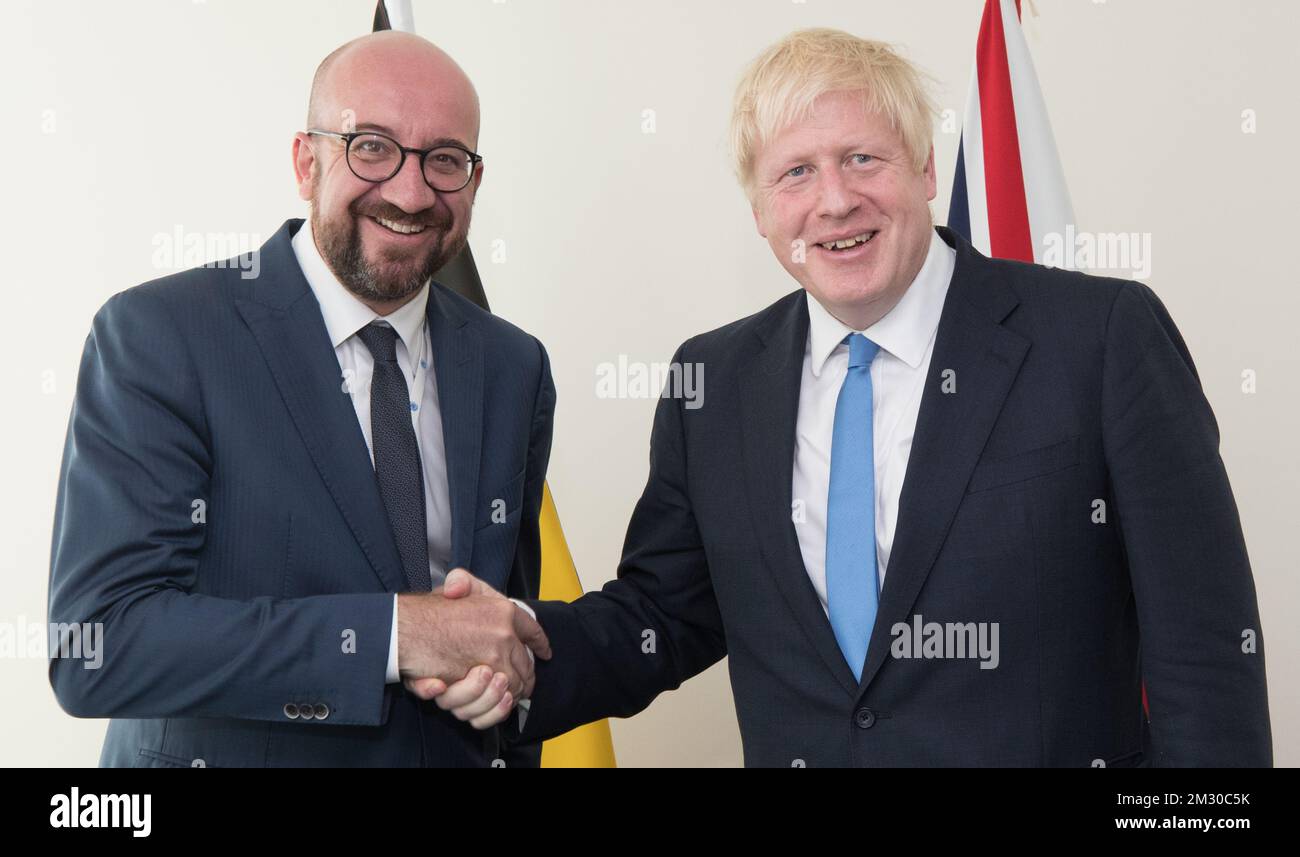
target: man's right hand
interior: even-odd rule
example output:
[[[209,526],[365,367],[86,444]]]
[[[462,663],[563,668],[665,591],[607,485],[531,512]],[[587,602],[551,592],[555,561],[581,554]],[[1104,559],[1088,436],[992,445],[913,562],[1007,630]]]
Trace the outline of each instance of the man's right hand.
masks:
[[[440,590],[429,593],[407,593],[398,596],[398,669],[404,679],[436,678],[447,684],[463,679],[475,666],[482,665],[505,676],[508,691],[515,700],[530,697],[534,685],[533,663],[528,648],[538,657],[549,660],[551,653],[545,633],[532,617],[497,592],[477,591],[459,598],[445,597]]]

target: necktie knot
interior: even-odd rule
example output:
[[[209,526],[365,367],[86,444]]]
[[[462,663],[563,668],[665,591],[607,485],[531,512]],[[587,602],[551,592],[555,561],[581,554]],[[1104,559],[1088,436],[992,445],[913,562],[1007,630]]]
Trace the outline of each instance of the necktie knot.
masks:
[[[845,337],[845,342],[849,345],[850,353],[849,368],[869,367],[881,347],[861,334],[854,333]]]
[[[397,332],[390,326],[371,323],[357,332],[358,336],[366,346],[376,363],[391,363],[396,362],[396,350]]]

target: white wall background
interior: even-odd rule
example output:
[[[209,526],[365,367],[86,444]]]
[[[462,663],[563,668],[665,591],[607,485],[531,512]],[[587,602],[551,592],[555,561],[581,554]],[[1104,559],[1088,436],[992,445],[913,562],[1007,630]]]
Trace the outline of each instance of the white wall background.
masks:
[[[585,586],[593,589],[613,577],[629,513],[644,484],[653,400],[608,400],[595,397],[595,366],[608,360],[667,361],[682,339],[759,310],[794,287],[758,236],[725,161],[724,134],[732,88],[747,60],[796,27],[833,26],[898,43],[940,82],[939,103],[962,114],[982,0],[415,0],[416,28],[455,56],[478,85],[485,113],[480,149],[488,161],[470,236],[494,310],[542,338],[550,350],[559,396],[550,482]],[[56,479],[80,353],[93,313],[111,294],[156,276],[154,236],[160,233],[242,233],[259,243],[305,208],[295,195],[290,166],[290,135],[302,125],[311,73],[328,50],[369,29],[373,0],[150,0],[42,3],[18,0],[0,10],[0,79],[3,83],[3,288],[7,320],[0,344],[5,383],[0,431],[4,486],[0,494],[0,624],[43,621]],[[1277,763],[1300,764],[1296,518],[1300,426],[1295,329],[1300,312],[1294,256],[1296,206],[1300,4],[1279,0],[1222,3],[1209,0],[1040,0],[1025,24],[1082,230],[1151,233],[1154,287],[1184,332],[1221,425],[1223,452],[1241,511],[1263,612]],[[622,765],[736,766],[742,759],[725,667],[721,664],[630,720],[613,723]],[[106,723],[70,719],[53,700],[41,659],[0,658],[0,765],[94,765]],[[938,132],[936,221],[944,223],[958,135]],[[550,170],[572,156],[582,163],[576,181],[559,183]],[[1242,370],[1257,372],[1257,394],[1241,392]],[[1256,110],[1257,134],[1242,133],[1242,111]],[[655,134],[642,133],[646,109],[655,111]]]

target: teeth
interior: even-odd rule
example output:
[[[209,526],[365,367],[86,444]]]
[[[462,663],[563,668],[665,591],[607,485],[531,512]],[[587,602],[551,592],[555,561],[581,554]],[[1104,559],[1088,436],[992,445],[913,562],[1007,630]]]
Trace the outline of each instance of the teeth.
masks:
[[[424,230],[426,226],[414,224],[404,224],[382,218],[372,218],[377,222],[389,229],[389,230],[403,234],[418,234]]]
[[[818,245],[829,250],[841,250],[850,248],[859,244],[867,243],[877,233],[869,232],[851,238],[828,242]]]

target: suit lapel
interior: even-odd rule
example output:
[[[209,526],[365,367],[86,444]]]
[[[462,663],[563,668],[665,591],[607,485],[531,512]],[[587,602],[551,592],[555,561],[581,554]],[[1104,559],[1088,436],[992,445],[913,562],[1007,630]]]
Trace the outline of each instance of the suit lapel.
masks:
[[[900,499],[900,511],[876,621],[859,690],[864,690],[885,660],[891,643],[890,627],[905,621],[938,555],[974,469],[1030,346],[1027,340],[1000,324],[1019,302],[1011,288],[993,274],[989,260],[942,227],[939,234],[957,249],[956,265],[940,320]],[[955,392],[944,393],[945,370],[954,372]]]
[[[743,468],[749,509],[767,567],[809,641],[848,693],[856,694],[856,684],[805,569],[792,519],[792,480],[798,403],[809,318],[802,289],[782,301],[755,329],[754,351],[742,364],[740,389]]]
[[[290,220],[260,249],[262,272],[246,298],[236,299],[237,308],[252,332],[297,429],[327,489],[386,590],[403,591],[407,586],[363,435],[337,363],[319,307],[298,264],[290,240],[302,220]]]
[[[482,441],[484,390],[484,358],[482,341],[477,330],[436,283],[430,290],[427,312],[444,437],[452,520],[452,567],[466,567],[472,571],[472,552]],[[488,581],[496,585],[504,585],[504,581]]]

